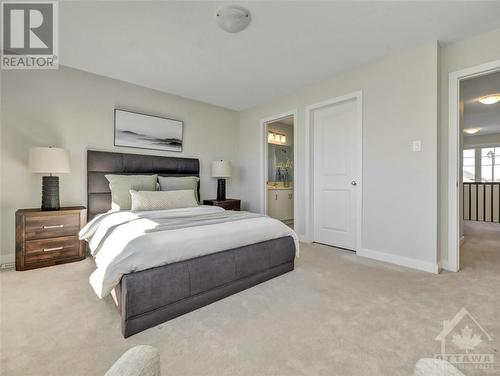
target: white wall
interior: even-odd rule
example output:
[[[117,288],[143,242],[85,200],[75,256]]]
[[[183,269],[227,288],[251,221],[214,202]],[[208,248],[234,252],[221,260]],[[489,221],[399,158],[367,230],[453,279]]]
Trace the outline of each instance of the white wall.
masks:
[[[295,221],[297,231],[303,235],[305,230],[304,162],[305,158],[305,106],[359,90],[363,90],[363,242],[362,247],[379,253],[380,257],[430,270],[436,268],[437,256],[437,151],[438,90],[438,46],[436,41],[386,58],[376,63],[356,69],[318,84],[306,87],[288,96],[240,113],[240,149],[242,197],[246,208],[255,211],[261,211],[260,199],[263,189],[259,185],[261,162],[259,143],[260,136],[259,121],[263,118],[298,109],[297,133],[298,173],[295,180],[299,204]],[[423,150],[419,153],[412,153],[411,140],[422,140]]]
[[[440,118],[438,147],[439,179],[439,219],[438,223],[439,245],[439,259],[443,260],[447,259],[447,233],[448,217],[447,213],[448,209],[448,188],[447,184],[448,180],[448,117],[449,111],[448,102],[449,98],[448,93],[449,77],[449,73],[500,59],[500,29],[479,35],[475,37],[453,43],[442,47],[441,52],[440,76],[441,84],[440,109],[441,116]]]
[[[1,71],[2,90],[1,139],[1,243],[0,262],[13,261],[14,243],[14,213],[18,208],[40,207],[41,189],[41,175],[32,174],[28,169],[28,149],[33,146],[58,146],[70,149],[72,173],[60,176],[61,205],[86,205],[86,149],[199,158],[201,167],[201,198],[213,198],[216,193],[216,181],[210,177],[210,162],[219,159],[231,160],[235,168],[235,177],[228,180],[228,196],[240,197],[240,188],[238,182],[238,160],[239,118],[236,112],[127,83],[61,66],[59,70],[47,71]],[[129,109],[139,112],[173,117],[184,121],[184,148],[182,153],[113,147],[113,108]]]

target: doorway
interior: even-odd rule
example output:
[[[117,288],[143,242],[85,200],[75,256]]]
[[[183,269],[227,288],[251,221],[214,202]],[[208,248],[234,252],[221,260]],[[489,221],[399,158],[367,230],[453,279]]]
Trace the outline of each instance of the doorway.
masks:
[[[500,189],[495,177],[497,142],[491,139],[497,121],[490,122],[488,118],[498,119],[500,112],[495,115],[495,105],[500,110],[500,100],[496,102],[495,94],[500,95],[500,88],[494,80],[500,72],[500,60],[451,73],[449,77],[449,123],[448,168],[448,243],[447,252],[440,262],[445,270],[458,271],[461,266],[461,248],[465,252],[472,243],[467,244],[467,233],[472,240],[477,234],[486,234],[492,227],[496,219],[500,219]],[[480,222],[490,222],[482,230],[478,228]],[[500,142],[498,151],[500,155]]]
[[[477,258],[487,259],[493,264],[497,264],[500,256],[500,107],[500,71],[476,77],[463,79],[459,87],[462,116],[460,118],[460,129],[462,134],[461,151],[462,158],[461,183],[461,222],[460,263],[459,267],[463,268],[474,265]]]
[[[306,131],[309,137],[308,144],[310,148],[308,153],[309,159],[309,185],[308,194],[310,198],[309,207],[309,225],[308,235],[311,241],[355,251],[361,249],[362,183],[362,116],[361,93],[359,92],[307,107],[306,113]]]
[[[261,121],[264,136],[263,161],[263,179],[262,183],[263,189],[263,212],[270,217],[280,220],[292,229],[296,227],[296,188],[297,184],[296,163],[296,111],[290,111],[290,112],[265,119]]]

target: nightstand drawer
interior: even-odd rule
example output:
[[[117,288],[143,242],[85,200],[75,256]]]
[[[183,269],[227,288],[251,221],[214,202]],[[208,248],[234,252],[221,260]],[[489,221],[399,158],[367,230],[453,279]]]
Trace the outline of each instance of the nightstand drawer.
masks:
[[[77,235],[80,229],[80,222],[79,213],[69,214],[53,216],[31,216],[25,218],[25,236],[26,240],[37,239],[42,239],[66,236]]]
[[[26,270],[82,260],[86,257],[86,244],[78,239],[78,233],[86,222],[86,207],[80,206],[76,207],[64,207],[56,211],[43,211],[39,209],[21,209],[16,212],[16,270]]]
[[[54,260],[56,259],[79,258],[80,242],[77,236],[67,236],[69,237],[64,237],[49,239],[26,241],[25,250],[25,263]]]

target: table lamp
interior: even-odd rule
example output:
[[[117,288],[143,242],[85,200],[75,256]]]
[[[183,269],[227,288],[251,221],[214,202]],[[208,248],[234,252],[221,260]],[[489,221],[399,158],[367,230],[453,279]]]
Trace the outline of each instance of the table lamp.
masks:
[[[60,148],[50,147],[35,147],[29,149],[29,168],[34,173],[38,173],[49,174],[49,176],[43,176],[42,181],[42,196],[41,209],[45,211],[60,209],[59,196],[59,176],[52,176],[52,174],[63,173],[70,173],[70,158],[68,150]]]
[[[212,162],[212,177],[218,178],[217,195],[217,201],[222,201],[226,200],[225,185],[226,178],[231,176],[231,163],[228,161],[221,160]]]

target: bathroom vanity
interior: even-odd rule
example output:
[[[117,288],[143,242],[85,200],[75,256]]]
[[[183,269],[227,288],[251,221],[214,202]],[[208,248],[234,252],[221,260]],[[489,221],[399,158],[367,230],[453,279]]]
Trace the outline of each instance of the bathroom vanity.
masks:
[[[268,215],[272,217],[280,220],[285,222],[292,221],[294,216],[293,203],[294,203],[293,196],[293,187],[285,187],[282,185],[273,185],[269,184],[267,188],[267,195],[268,193],[267,202],[268,207],[267,210]]]

